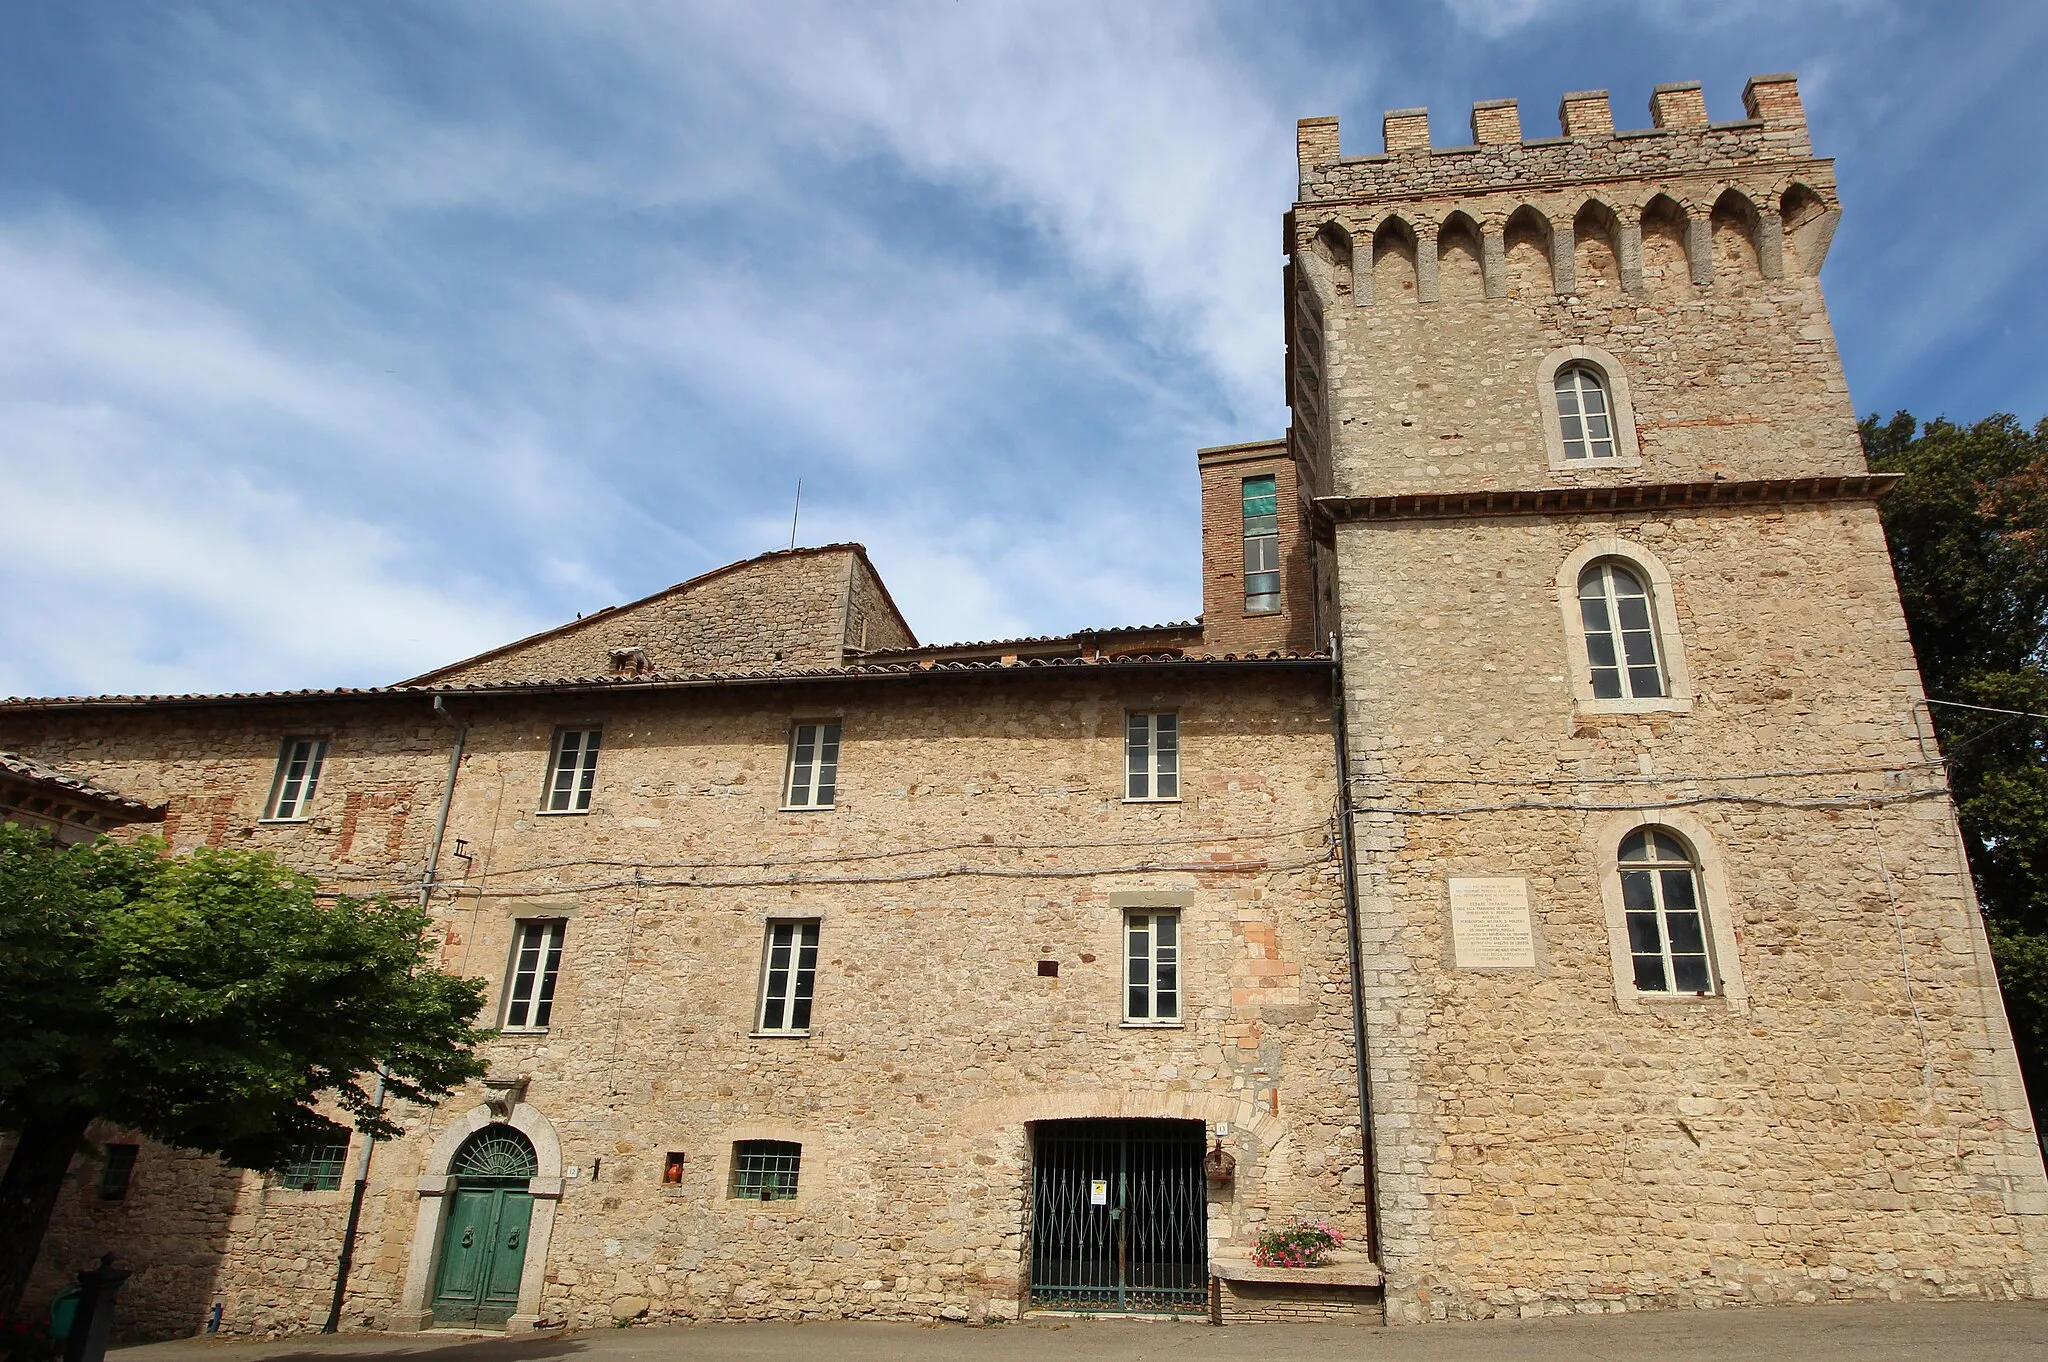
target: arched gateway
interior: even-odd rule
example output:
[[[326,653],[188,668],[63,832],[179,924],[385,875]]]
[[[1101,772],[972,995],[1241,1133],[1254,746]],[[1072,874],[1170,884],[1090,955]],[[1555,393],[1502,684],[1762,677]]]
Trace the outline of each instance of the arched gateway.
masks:
[[[434,1324],[503,1325],[516,1313],[533,1214],[532,1181],[538,1170],[534,1146],[521,1131],[506,1125],[490,1125],[470,1136],[453,1160],[445,1221],[437,1261],[431,1308]]]
[[[516,1332],[537,1323],[549,1246],[564,1179],[560,1141],[549,1118],[518,1098],[524,1085],[505,1084],[507,1093],[456,1118],[438,1135],[418,1180],[419,1204],[408,1268],[395,1317],[400,1328],[422,1329],[435,1324],[505,1326]]]

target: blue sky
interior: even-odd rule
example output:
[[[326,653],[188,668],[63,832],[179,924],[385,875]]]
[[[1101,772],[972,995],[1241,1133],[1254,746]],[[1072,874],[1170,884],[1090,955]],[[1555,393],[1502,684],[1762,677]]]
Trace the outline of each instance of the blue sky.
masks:
[[[922,639],[944,641],[1190,617],[1199,610],[1193,448],[1280,434],[1279,219],[1292,197],[1294,119],[1338,113],[1348,154],[1375,151],[1384,108],[1429,104],[1440,146],[1461,141],[1472,100],[1519,97],[1528,136],[1546,134],[1562,91],[1608,87],[1621,126],[1644,126],[1653,83],[1703,79],[1711,117],[1736,118],[1748,74],[1797,70],[1820,153],[1835,156],[1847,213],[1824,276],[1858,411],[2048,412],[2048,5],[1888,0],[1406,0],[1402,3],[606,3],[43,3],[8,0],[0,26],[0,695],[379,684],[787,542],[793,486],[804,479],[803,541],[863,540]]]

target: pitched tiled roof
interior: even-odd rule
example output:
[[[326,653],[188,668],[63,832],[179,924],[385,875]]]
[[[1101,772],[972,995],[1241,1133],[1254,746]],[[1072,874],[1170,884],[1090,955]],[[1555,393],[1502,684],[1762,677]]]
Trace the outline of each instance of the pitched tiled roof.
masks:
[[[572,691],[647,691],[816,682],[901,679],[1143,669],[1251,670],[1328,668],[1332,661],[1326,653],[1277,652],[1191,656],[1142,654],[1104,658],[1029,658],[1016,661],[927,659],[922,661],[866,662],[842,667],[790,668],[694,673],[652,673],[635,676],[593,676],[376,687],[200,694],[0,698],[0,712],[76,708],[134,708],[306,701],[388,696],[451,697]]]
[[[1184,633],[1200,636],[1202,625],[1199,617],[1194,620],[1152,625],[1117,626],[1076,630],[1066,635],[1045,635],[913,646],[904,648],[871,650],[864,656],[879,659],[911,654],[932,654],[957,651],[982,651],[1002,647],[1038,647],[1063,644],[1081,648],[1084,641],[1123,636]]]
[[[11,777],[43,788],[51,793],[136,815],[136,822],[162,816],[163,808],[92,783],[31,758],[12,752],[0,751],[0,776]]]
[[[896,620],[910,637],[916,637],[866,553],[865,545],[849,541],[768,551],[743,560],[728,563],[624,604],[604,606],[578,618],[492,648],[468,658],[442,665],[385,689],[395,689],[428,684],[438,677],[514,652],[548,638],[588,628],[612,617],[663,598],[682,593],[720,577],[771,561],[847,552],[857,557],[866,567]]]

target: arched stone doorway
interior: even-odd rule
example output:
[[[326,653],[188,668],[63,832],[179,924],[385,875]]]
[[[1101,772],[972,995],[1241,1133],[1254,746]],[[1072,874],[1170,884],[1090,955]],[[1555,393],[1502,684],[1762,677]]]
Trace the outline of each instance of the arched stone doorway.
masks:
[[[434,1144],[418,1182],[420,1202],[408,1269],[394,1328],[426,1329],[438,1323],[504,1326],[514,1332],[532,1328],[538,1321],[548,1250],[562,1187],[562,1153],[553,1124],[533,1106],[520,1102],[497,1110],[480,1104],[444,1130]],[[470,1285],[471,1318],[441,1318],[460,1313],[464,1284]],[[516,1227],[519,1243],[508,1243]]]
[[[453,1160],[430,1309],[434,1325],[504,1326],[516,1311],[532,1214],[531,1182],[538,1169],[532,1144],[520,1131],[508,1126],[490,1125],[470,1136]]]

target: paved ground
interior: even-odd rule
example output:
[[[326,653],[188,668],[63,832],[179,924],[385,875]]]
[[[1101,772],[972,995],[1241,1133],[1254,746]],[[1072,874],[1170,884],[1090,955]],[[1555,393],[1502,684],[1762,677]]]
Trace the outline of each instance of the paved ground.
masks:
[[[2048,1359],[2048,1302],[1777,1307],[1438,1325],[1390,1330],[1376,1326],[1239,1325],[1216,1329],[1203,1324],[1144,1321],[1047,1321],[986,1328],[847,1323],[726,1325],[616,1330],[510,1339],[423,1335],[345,1335],[256,1342],[194,1339],[117,1350],[117,1362],[390,1362],[412,1356],[437,1362],[846,1362],[1017,1362],[1056,1359],[1080,1362],[1535,1362],[2027,1362]]]

